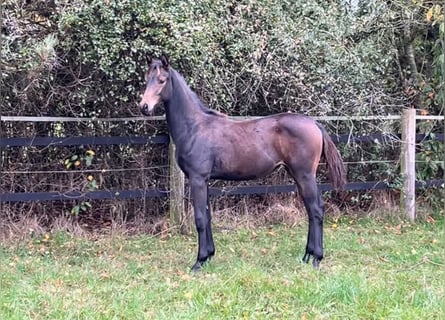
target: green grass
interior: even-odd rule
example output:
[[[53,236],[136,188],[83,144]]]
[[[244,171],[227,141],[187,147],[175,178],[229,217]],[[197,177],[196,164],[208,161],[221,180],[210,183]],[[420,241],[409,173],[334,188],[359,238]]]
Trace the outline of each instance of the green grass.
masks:
[[[338,221],[327,221],[325,225],[325,258],[319,271],[301,262],[307,229],[305,224],[293,228],[281,226],[251,230],[240,228],[232,232],[214,232],[218,255],[196,276],[188,272],[196,253],[196,241],[194,236],[173,235],[165,239],[142,236],[126,238],[101,238],[97,240],[76,239],[66,234],[53,234],[18,245],[2,246],[0,252],[0,319],[269,319],[443,319],[444,283],[444,259],[443,220],[439,219],[434,223],[392,223],[367,219],[354,220],[345,217]]]

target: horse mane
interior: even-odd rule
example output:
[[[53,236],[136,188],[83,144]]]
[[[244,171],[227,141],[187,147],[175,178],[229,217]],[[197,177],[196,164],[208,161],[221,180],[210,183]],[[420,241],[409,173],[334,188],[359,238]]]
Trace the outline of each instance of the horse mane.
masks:
[[[175,76],[175,80],[177,80],[177,82],[192,98],[198,105],[201,111],[207,114],[219,117],[227,117],[227,115],[218,111],[211,109],[205,105],[202,101],[197,95],[187,84],[185,80],[181,74],[171,67],[170,68],[171,73]]]

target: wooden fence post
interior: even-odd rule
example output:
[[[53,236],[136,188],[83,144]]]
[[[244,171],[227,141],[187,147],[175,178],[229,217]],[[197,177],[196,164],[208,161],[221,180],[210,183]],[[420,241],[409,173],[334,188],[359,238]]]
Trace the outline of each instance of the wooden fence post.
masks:
[[[170,189],[169,198],[169,216],[170,220],[173,225],[178,227],[181,231],[186,233],[189,231],[190,225],[188,214],[184,203],[185,178],[183,173],[179,167],[177,163],[175,153],[177,148],[170,137],[169,150],[169,191]]]
[[[407,215],[410,220],[414,221],[416,216],[415,207],[415,146],[416,124],[416,109],[412,108],[404,110],[402,118],[402,137],[401,160],[401,174],[403,178],[403,186],[401,194],[401,203],[402,209]]]

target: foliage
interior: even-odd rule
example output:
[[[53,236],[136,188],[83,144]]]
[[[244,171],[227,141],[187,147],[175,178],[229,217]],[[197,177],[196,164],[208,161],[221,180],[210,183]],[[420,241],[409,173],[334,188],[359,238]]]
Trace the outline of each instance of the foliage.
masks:
[[[165,52],[207,103],[232,115],[257,115],[290,110],[311,114],[378,114],[399,113],[401,108],[413,105],[436,114],[442,102],[442,62],[443,8],[438,1],[384,1],[359,1],[357,7],[340,0],[325,2],[300,0],[294,3],[272,0],[250,2],[228,1],[170,1],[116,0],[38,1],[8,0],[4,5],[2,26],[3,44],[2,53],[3,75],[2,80],[3,112],[10,114],[36,114],[90,116],[115,116],[136,113],[135,103],[141,91],[146,55]]]
[[[131,106],[139,99],[146,54],[165,52],[208,104],[229,114],[256,115],[290,110],[313,114],[385,114],[395,112],[405,105],[403,92],[397,91],[398,71],[392,68],[398,57],[389,30],[398,26],[391,18],[397,9],[381,2],[369,3],[365,9],[353,10],[343,1],[331,1],[322,4],[315,0],[290,3],[272,0],[253,2],[223,1],[153,1],[132,0],[118,1],[79,0],[72,2],[45,2],[39,1],[39,5],[30,5],[20,1],[9,1],[5,7],[3,28],[5,36],[4,62],[8,66],[4,72],[6,112],[11,114],[36,113],[35,105],[39,106],[38,114],[90,116],[122,115],[138,111]],[[30,32],[37,33],[35,38],[26,37]]]
[[[318,271],[300,262],[307,226],[303,224],[288,228],[282,226],[268,227],[252,230],[240,229],[233,232],[216,232],[215,237],[218,252],[214,259],[200,274],[193,276],[188,272],[196,247],[196,239],[177,235],[160,238],[135,237],[123,238],[98,237],[93,240],[79,239],[64,233],[45,234],[25,244],[5,246],[0,249],[0,258],[3,262],[0,266],[0,313],[3,319],[79,319],[199,319],[203,318],[222,319],[260,318],[265,319],[441,319],[443,315],[442,303],[444,298],[443,284],[444,244],[442,240],[443,220],[431,217],[425,222],[413,225],[405,221],[344,218],[325,221],[326,257]]]
[[[76,154],[62,162],[66,169],[80,169],[83,165],[86,169],[91,166],[94,159],[95,153],[92,149],[86,151],[84,156],[80,156]],[[84,181],[81,181],[77,187],[81,192],[90,191],[95,191],[98,187],[97,182],[93,175],[89,174]],[[78,204],[74,205],[71,211],[71,215],[77,216],[81,213],[85,213],[92,208],[92,204],[88,201],[82,201]]]
[[[421,149],[416,155],[416,161],[418,165],[416,167],[416,171],[417,179],[421,181],[425,181],[434,177],[443,176],[444,170],[444,161],[443,156],[445,152],[444,148],[444,144],[438,141],[434,140],[435,135],[432,133],[429,135],[431,140],[424,141],[421,145]]]
[[[86,212],[87,210],[92,208],[92,206],[90,202],[86,201],[83,201],[79,204],[74,206],[71,210],[71,214],[75,216],[77,216],[82,212]]]
[[[443,113],[443,106],[445,102],[445,89],[444,85],[445,81],[445,42],[444,44],[445,33],[444,7],[439,4],[433,4],[426,13],[426,21],[430,24],[431,32],[438,34],[437,38],[433,38],[430,45],[431,46],[433,73],[430,78],[431,86],[424,86],[430,90],[425,90],[424,94],[427,96],[426,102],[427,108],[434,104],[438,110],[441,105],[442,106],[441,113]]]
[[[94,158],[95,154],[94,150],[88,150],[85,152],[85,156],[80,156],[76,154],[65,160],[63,163],[66,168],[67,169],[74,168],[78,168],[82,166],[83,162],[86,168],[90,167]]]

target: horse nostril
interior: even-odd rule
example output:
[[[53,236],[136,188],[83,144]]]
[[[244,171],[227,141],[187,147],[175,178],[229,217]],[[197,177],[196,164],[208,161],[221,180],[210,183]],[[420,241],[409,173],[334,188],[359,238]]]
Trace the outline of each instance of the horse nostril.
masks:
[[[141,107],[141,113],[145,115],[150,115],[151,113],[149,109],[149,108],[148,104],[143,104]]]

